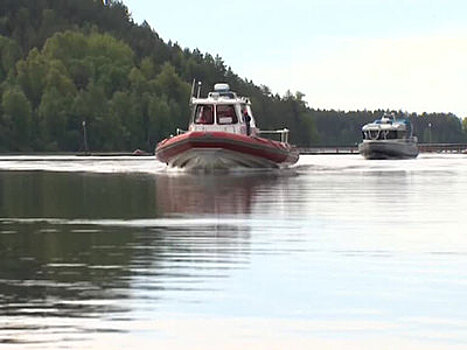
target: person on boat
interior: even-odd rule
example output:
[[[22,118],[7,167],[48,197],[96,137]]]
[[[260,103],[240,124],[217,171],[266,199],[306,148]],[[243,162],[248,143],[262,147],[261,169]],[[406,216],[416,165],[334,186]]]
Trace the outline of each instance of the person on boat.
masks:
[[[245,108],[243,111],[243,119],[245,123],[246,127],[246,135],[249,136],[250,136],[251,132],[251,125],[250,127],[251,118],[248,113],[247,109]]]
[[[213,124],[213,118],[212,107],[207,105],[203,106],[202,107],[199,117],[196,122],[196,123],[201,124]]]

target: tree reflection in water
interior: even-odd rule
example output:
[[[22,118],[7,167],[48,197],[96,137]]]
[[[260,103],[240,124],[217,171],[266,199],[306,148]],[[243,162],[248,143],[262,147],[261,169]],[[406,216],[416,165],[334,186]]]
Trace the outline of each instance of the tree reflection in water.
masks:
[[[165,176],[158,178],[156,183],[157,197],[157,206],[164,214],[202,214],[227,215],[250,214],[252,210],[252,205],[261,189],[268,186],[273,182],[277,180],[277,177],[265,174],[236,175],[217,174],[200,176],[196,175],[170,176]]]
[[[178,298],[180,303],[196,301],[201,292],[213,290],[215,280],[228,278],[230,270],[247,266],[249,257],[249,226],[241,219],[251,211],[257,194],[266,181],[275,181],[259,176],[188,176],[108,175],[0,172],[0,236],[0,319],[4,325],[0,333],[0,342],[32,343],[46,341],[56,345],[62,341],[84,338],[94,332],[125,331],[116,321],[131,319],[137,310],[152,313],[164,308],[166,299]],[[107,321],[111,324],[88,324],[89,319]],[[50,336],[43,338],[45,328]]]

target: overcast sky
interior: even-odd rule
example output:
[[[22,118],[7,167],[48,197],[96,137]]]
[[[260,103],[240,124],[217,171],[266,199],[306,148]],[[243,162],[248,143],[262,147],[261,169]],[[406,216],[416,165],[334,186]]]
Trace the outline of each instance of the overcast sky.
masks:
[[[287,2],[274,0],[186,1],[123,0],[138,23],[146,20],[165,41],[178,42],[180,46],[220,55],[228,66],[241,77],[253,80],[255,84],[269,86],[273,92],[283,94],[287,89],[304,92],[310,107],[347,110],[384,108],[420,112],[452,112],[461,117],[467,117],[467,0],[291,0]]]

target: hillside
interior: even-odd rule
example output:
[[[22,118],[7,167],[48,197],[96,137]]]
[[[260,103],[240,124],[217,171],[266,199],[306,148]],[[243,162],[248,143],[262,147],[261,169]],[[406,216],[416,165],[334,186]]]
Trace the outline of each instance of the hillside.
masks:
[[[138,148],[152,151],[156,142],[174,132],[176,127],[186,127],[189,113],[187,104],[190,92],[190,82],[195,79],[203,82],[204,94],[216,82],[228,82],[238,93],[251,97],[255,114],[261,128],[288,127],[291,131],[291,141],[301,146],[317,144],[353,144],[360,139],[360,128],[363,123],[379,116],[380,112],[345,112],[315,110],[308,107],[300,92],[280,96],[271,92],[268,88],[240,78],[221,59],[195,49],[183,49],[176,44],[164,42],[147,23],[139,25],[132,20],[126,7],[121,2],[111,2],[107,7],[99,0],[1,0],[0,21],[0,152],[55,151],[78,151],[83,149],[82,122],[86,122],[90,149],[96,151],[128,151]],[[464,137],[459,118],[450,114],[429,114],[420,116],[412,114],[415,130],[421,139],[436,141],[462,141]],[[429,122],[432,126],[427,135]]]

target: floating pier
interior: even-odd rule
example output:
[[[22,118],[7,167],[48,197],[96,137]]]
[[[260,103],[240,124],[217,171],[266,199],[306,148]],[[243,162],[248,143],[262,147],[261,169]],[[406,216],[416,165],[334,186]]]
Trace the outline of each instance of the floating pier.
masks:
[[[418,145],[420,153],[467,153],[467,143],[419,143]],[[316,154],[314,155],[320,154],[324,155],[329,154],[329,155],[338,154],[358,154],[358,146],[317,146],[313,147],[299,148],[299,153],[305,155],[309,154],[311,155]]]

